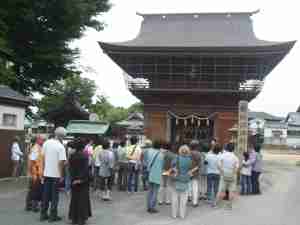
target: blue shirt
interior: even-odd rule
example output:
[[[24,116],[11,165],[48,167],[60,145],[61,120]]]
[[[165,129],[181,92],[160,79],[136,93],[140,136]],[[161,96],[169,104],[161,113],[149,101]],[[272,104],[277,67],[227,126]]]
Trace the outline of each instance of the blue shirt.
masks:
[[[172,168],[174,168],[178,173],[175,183],[175,187],[177,191],[183,192],[188,190],[188,184],[190,180],[190,176],[188,173],[192,166],[192,160],[190,156],[177,156],[172,162]]]
[[[213,152],[209,152],[206,154],[207,168],[207,174],[220,174],[218,167],[219,159],[219,154],[214,154]]]
[[[160,184],[163,166],[164,159],[163,155],[160,151],[160,150],[155,149],[151,148],[153,149],[148,149],[147,154],[147,166],[149,173],[149,182],[151,183]]]

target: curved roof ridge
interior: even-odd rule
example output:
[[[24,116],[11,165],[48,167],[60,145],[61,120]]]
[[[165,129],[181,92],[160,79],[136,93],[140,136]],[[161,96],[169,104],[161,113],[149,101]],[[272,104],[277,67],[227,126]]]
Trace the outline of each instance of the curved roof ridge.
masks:
[[[203,12],[185,13],[144,13],[136,12],[136,14],[143,17],[148,16],[188,16],[193,15],[191,16],[198,15],[242,15],[251,16],[260,12],[260,9],[258,9],[254,11],[234,12]]]

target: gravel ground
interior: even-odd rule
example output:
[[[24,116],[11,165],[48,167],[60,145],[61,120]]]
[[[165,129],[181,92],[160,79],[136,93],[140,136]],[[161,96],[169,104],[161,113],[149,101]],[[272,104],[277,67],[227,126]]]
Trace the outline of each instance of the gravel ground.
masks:
[[[300,209],[300,189],[298,188],[300,184],[300,168],[293,165],[297,159],[287,159],[265,156],[266,161],[265,172],[262,179],[262,185],[263,195],[239,197],[234,204],[233,210],[229,211],[222,208],[216,209],[212,209],[202,201],[199,208],[194,208],[189,206],[187,218],[184,220],[170,218],[171,210],[169,206],[159,206],[160,214],[150,215],[145,212],[145,193],[141,192],[130,196],[126,193],[114,192],[113,201],[109,203],[103,202],[93,198],[92,204],[93,208],[93,216],[87,224],[108,225],[184,225],[230,225],[299,225],[300,214],[298,217]],[[38,214],[24,212],[25,182],[7,182],[0,182],[0,225],[37,225],[46,223],[40,223]],[[68,205],[68,197],[61,193],[60,211],[65,218]],[[66,220],[56,224],[67,224]]]

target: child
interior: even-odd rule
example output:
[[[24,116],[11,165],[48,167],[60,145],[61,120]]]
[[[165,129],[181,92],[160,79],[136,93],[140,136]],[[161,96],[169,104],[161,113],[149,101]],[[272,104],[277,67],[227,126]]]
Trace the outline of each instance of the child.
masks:
[[[242,166],[240,174],[241,174],[241,195],[247,195],[251,193],[251,170],[252,170],[251,166],[251,162],[249,159],[249,154],[248,152],[244,152],[243,155],[244,158],[242,162]]]

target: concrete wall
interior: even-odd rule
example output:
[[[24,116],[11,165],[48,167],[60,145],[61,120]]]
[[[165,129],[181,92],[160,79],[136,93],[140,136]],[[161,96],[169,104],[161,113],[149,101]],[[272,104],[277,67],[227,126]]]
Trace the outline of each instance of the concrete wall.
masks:
[[[9,106],[4,105],[0,105],[0,131],[1,129],[6,130],[17,130],[19,131],[24,130],[25,108],[24,110],[24,108]],[[4,126],[3,123],[3,114],[12,114],[16,115],[17,119],[16,120],[16,126]]]

